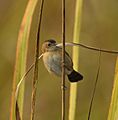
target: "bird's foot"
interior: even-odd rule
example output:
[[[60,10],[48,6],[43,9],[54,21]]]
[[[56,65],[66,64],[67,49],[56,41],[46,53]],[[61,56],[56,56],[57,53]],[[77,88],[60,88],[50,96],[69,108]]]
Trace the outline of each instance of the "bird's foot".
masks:
[[[67,87],[63,85],[61,85],[61,89],[63,90],[67,90]]]

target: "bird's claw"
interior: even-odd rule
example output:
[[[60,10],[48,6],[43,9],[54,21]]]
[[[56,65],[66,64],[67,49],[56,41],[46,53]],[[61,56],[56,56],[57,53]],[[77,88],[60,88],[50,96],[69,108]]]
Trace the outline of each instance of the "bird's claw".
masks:
[[[61,85],[61,89],[63,90],[67,90],[67,87],[63,85]]]

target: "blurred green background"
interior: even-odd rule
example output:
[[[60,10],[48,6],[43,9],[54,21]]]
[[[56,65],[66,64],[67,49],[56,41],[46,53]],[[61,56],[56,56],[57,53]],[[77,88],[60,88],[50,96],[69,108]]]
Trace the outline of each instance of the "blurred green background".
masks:
[[[12,86],[12,82],[15,60],[15,56],[17,39],[21,21],[27,4],[27,0],[0,0],[0,58],[1,56],[0,63],[0,120],[9,120],[10,101]],[[81,25],[80,42],[87,45],[98,47],[111,50],[118,50],[118,1],[106,0],[83,0],[83,9],[81,21],[82,23]],[[39,79],[37,92],[37,96],[35,116],[35,120],[60,120],[61,116],[61,92],[60,87],[61,83],[60,79],[54,76],[49,74],[45,68],[41,60],[39,63]],[[84,76],[84,81],[79,83],[78,84],[78,96],[77,109],[76,120],[87,120],[88,111],[96,76],[98,64],[99,52],[88,50],[80,47],[80,61],[79,68],[80,66],[80,71]],[[113,80],[116,55],[104,53],[102,53],[101,58],[101,66],[99,78],[91,115],[92,115],[91,120],[106,120],[107,118],[111,94]],[[43,18],[41,32],[41,43],[46,39],[53,38],[60,42],[61,40],[61,1],[53,0],[47,0],[44,5]],[[72,41],[73,29],[74,17],[75,1],[69,0],[66,3],[66,41]],[[32,77],[32,72],[27,76],[26,85],[25,97],[24,112],[24,120],[29,120],[30,116],[30,106]],[[28,66],[33,62],[34,58],[35,35],[36,27],[37,27],[35,23],[37,19],[36,16],[39,14],[37,13],[34,17],[31,33],[29,46],[28,59]],[[67,103],[66,105],[68,110],[69,82],[67,81],[66,85],[68,88],[66,91]],[[72,48],[66,47],[70,55],[72,54]],[[66,116],[69,114],[67,110]]]

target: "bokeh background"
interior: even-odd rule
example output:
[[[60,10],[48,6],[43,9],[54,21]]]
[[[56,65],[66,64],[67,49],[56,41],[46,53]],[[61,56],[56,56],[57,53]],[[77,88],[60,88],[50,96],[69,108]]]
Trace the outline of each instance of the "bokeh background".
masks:
[[[0,120],[9,120],[10,103],[10,99],[11,95],[13,74],[15,61],[15,56],[17,39],[20,26],[22,19],[28,0],[0,0]],[[118,50],[118,1],[108,0],[84,0],[83,3],[81,25],[80,42],[87,45],[112,50]],[[60,79],[55,76],[49,74],[46,70],[41,60],[39,63],[39,79],[37,91],[36,109],[35,116],[35,120],[59,120],[61,117],[61,91],[60,87],[61,83]],[[87,120],[87,117],[91,98],[96,77],[97,71],[98,66],[99,52],[88,50],[80,47],[80,63],[79,65],[80,71],[84,76],[84,81],[79,83],[78,84],[78,96],[77,107],[76,120]],[[113,80],[116,55],[105,53],[101,53],[101,65],[99,77],[92,110],[91,116],[91,120],[107,120],[108,111],[110,102],[111,93]],[[41,32],[41,43],[46,39],[53,38],[60,42],[61,40],[61,1],[53,0],[47,0],[44,5],[43,18]],[[66,41],[72,41],[73,35],[74,14],[75,6],[75,0],[67,0],[66,3]],[[29,120],[30,116],[30,107],[32,76],[32,72],[27,76],[26,83],[25,91],[24,110],[24,120]],[[34,17],[30,38],[28,56],[28,66],[33,62],[34,58],[35,32],[37,27],[35,23],[37,19],[35,17],[39,14],[37,13]],[[67,102],[66,104],[67,112],[66,117],[68,114],[68,109],[69,87],[69,83],[67,80],[66,83],[67,88],[66,93]],[[72,54],[72,48],[67,46],[67,50],[71,56]]]

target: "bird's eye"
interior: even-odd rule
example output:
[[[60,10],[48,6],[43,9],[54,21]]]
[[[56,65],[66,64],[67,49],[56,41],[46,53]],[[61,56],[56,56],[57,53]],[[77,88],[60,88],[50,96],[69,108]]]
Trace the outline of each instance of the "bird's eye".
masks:
[[[48,43],[49,48],[51,45],[51,43]]]

